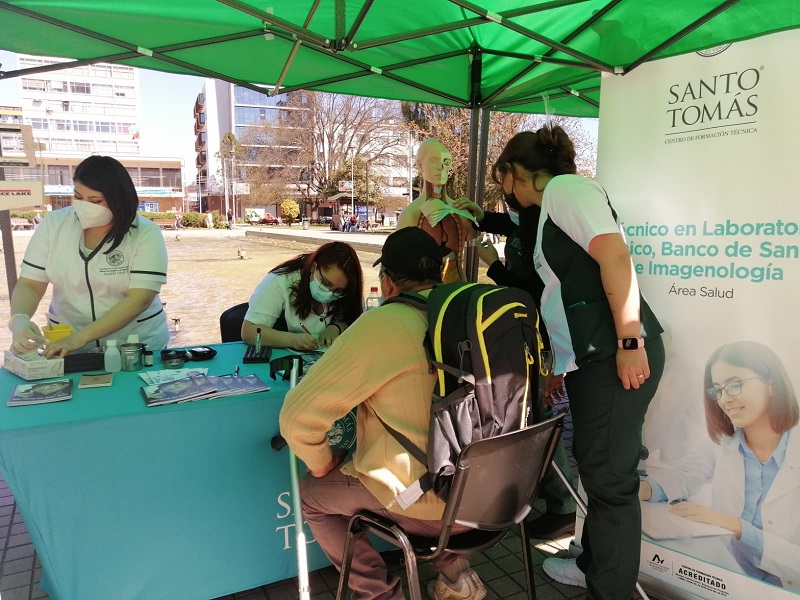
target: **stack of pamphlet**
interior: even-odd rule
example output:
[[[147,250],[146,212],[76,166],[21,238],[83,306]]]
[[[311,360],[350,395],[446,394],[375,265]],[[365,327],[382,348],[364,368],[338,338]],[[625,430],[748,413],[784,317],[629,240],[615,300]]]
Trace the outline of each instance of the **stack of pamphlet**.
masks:
[[[14,388],[7,402],[7,406],[20,406],[56,402],[68,400],[72,397],[73,382],[69,379],[59,379],[61,380],[34,383],[18,384]]]
[[[159,381],[141,388],[148,407],[157,405],[178,403],[190,401],[266,391],[270,389],[257,375],[236,375],[206,376],[207,369],[183,369],[191,372],[178,378],[173,377],[176,370],[147,373],[149,381]],[[140,374],[144,380],[145,374]]]

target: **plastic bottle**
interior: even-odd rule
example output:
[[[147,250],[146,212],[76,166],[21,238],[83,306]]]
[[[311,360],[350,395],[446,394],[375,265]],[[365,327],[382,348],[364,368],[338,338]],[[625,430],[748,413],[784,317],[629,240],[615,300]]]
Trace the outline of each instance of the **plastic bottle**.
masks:
[[[371,287],[369,295],[365,298],[365,310],[369,310],[376,307],[380,306],[381,300],[378,291],[378,287]]]
[[[104,355],[104,367],[105,371],[111,373],[121,371],[121,356],[117,346],[117,340],[111,339],[106,341],[106,349]]]

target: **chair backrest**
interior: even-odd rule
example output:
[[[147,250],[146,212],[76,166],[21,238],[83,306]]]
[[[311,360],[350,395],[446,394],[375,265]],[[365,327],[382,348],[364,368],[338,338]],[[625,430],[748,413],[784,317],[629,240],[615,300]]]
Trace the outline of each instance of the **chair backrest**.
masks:
[[[520,523],[531,510],[539,484],[552,460],[563,426],[564,413],[524,429],[471,443],[460,454],[443,520],[445,527],[457,524],[485,530],[503,530]]]
[[[241,333],[242,324],[246,313],[249,307],[249,302],[245,302],[234,306],[224,311],[220,316],[219,321],[221,337],[222,342],[233,342],[242,340]]]

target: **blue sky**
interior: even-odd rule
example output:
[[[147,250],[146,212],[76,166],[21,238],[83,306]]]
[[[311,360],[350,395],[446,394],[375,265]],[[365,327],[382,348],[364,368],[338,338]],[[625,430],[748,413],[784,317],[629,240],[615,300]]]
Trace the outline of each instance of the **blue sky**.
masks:
[[[138,124],[140,129],[140,146],[142,155],[184,159],[184,180],[193,181],[196,172],[195,163],[193,106],[197,95],[203,88],[204,78],[170,74],[140,69],[141,117]],[[19,79],[0,81],[0,104],[17,106],[21,104]],[[6,51],[0,51],[1,70],[12,70],[18,67],[14,54]]]

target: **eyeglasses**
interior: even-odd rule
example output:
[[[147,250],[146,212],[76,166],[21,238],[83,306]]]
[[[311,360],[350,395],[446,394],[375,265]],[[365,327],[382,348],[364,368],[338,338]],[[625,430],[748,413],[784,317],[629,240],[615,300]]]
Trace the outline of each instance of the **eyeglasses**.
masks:
[[[332,283],[326,279],[321,270],[322,269],[317,268],[317,271],[320,277],[320,282],[323,288],[328,291],[333,293],[341,297],[345,295],[348,289],[342,288],[334,288]]]
[[[718,401],[722,398],[722,394],[723,390],[729,397],[739,396],[742,392],[743,383],[752,380],[759,380],[764,379],[761,377],[753,377],[744,379],[732,381],[729,383],[722,387],[711,387],[706,390],[707,395],[713,400]]]

